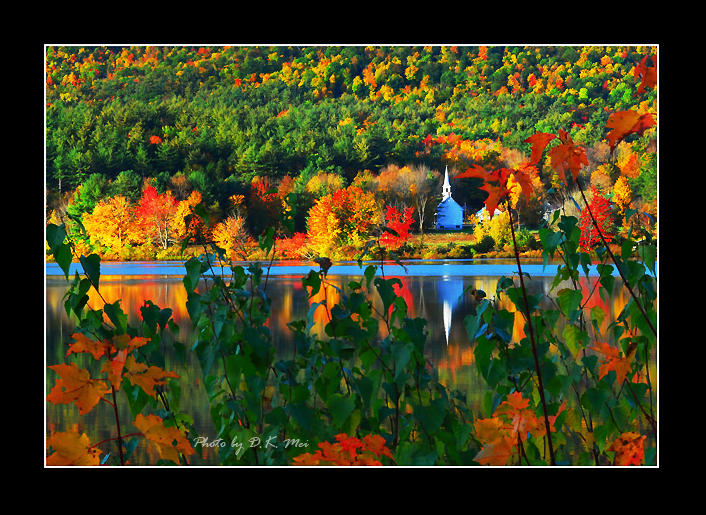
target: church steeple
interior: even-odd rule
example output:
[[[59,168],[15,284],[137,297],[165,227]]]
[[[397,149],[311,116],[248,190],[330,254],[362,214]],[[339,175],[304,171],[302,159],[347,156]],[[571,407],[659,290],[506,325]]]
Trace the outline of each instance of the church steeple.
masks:
[[[446,166],[444,184],[443,182],[442,193],[442,202],[446,200],[451,197],[451,188],[449,180],[448,170],[448,166]]]

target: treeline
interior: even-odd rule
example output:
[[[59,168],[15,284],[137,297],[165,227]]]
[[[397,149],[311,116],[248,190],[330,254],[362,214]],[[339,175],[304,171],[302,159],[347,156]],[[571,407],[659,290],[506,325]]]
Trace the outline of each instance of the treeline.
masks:
[[[633,200],[650,204],[656,198],[656,163],[653,131],[621,145],[612,156],[611,165],[596,171],[605,160],[605,122],[612,112],[629,109],[656,112],[656,90],[636,95],[641,80],[634,74],[640,63],[657,56],[655,47],[411,47],[210,47],[172,46],[168,47],[46,47],[46,178],[49,213],[62,213],[81,184],[103,181],[137,201],[146,179],[161,194],[182,188],[181,199],[196,190],[211,213],[225,219],[233,195],[249,196],[253,178],[264,178],[277,185],[287,176],[304,185],[322,174],[338,177],[343,188],[368,173],[375,179],[385,168],[409,166],[441,172],[447,164],[454,175],[473,162],[490,165],[518,162],[530,150],[524,139],[538,131],[568,130],[575,142],[590,148],[587,180],[600,185],[608,196],[620,176],[625,176]],[[479,209],[485,194],[471,185],[454,189],[455,199],[472,210]],[[552,173],[539,170],[546,190],[551,191]],[[298,230],[305,231],[307,209],[299,209]]]

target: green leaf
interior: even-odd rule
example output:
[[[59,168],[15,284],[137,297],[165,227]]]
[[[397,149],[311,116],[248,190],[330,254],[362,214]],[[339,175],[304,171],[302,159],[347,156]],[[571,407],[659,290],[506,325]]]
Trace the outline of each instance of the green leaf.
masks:
[[[367,284],[367,288],[370,288],[370,285],[373,280],[374,277],[377,269],[377,267],[373,265],[368,265],[364,271],[364,275],[366,279]]]
[[[337,428],[341,428],[355,408],[355,400],[350,397],[345,397],[339,393],[334,393],[326,400],[326,405],[333,418],[333,423]]]
[[[563,337],[567,347],[574,357],[578,356],[578,351],[582,350],[589,340],[588,334],[584,331],[582,331],[577,327],[573,325],[566,325],[563,332]]]
[[[656,273],[655,266],[656,262],[657,250],[656,246],[652,244],[646,244],[641,247],[639,254],[641,254],[645,265],[654,275]]]
[[[91,254],[88,256],[81,255],[79,259],[84,271],[88,277],[91,281],[97,292],[99,290],[100,270],[100,257],[96,254]]]
[[[259,248],[264,251],[266,255],[270,252],[274,244],[274,227],[268,227],[258,239]]]
[[[602,307],[598,306],[594,306],[590,311],[591,315],[591,319],[593,323],[595,329],[599,332],[604,320],[606,315],[605,311]]]
[[[402,286],[400,279],[394,278],[386,280],[381,278],[376,278],[374,282],[383,304],[383,312],[387,313],[390,307],[396,299],[397,295],[394,289],[394,284],[397,284],[401,290]]]
[[[53,255],[63,244],[67,234],[65,228],[64,223],[59,226],[52,224],[48,224],[46,228],[46,240],[49,247]]]
[[[71,250],[69,246],[64,244],[65,245],[60,246],[54,256],[57,263],[65,274],[68,281],[69,268],[72,262],[72,255]]]
[[[201,263],[198,258],[193,257],[184,264],[187,273],[183,280],[184,285],[186,290],[190,293],[195,291],[198,285],[200,277],[201,271]]]
[[[57,226],[53,224],[49,224],[46,229],[47,242],[54,257],[57,263],[64,273],[67,280],[68,280],[69,270],[72,259],[71,249],[69,245],[63,243],[66,236],[64,224]]]
[[[428,407],[420,404],[414,406],[413,413],[415,417],[421,424],[426,432],[431,434],[439,430],[444,420],[446,413],[446,401],[440,397],[431,401]]]
[[[395,361],[395,381],[403,373],[405,368],[411,357],[414,347],[413,343],[404,343],[397,340],[392,346],[391,351]]]
[[[307,276],[302,278],[302,284],[305,290],[307,286],[311,287],[311,290],[308,295],[310,299],[319,292],[321,285],[321,277],[316,271],[310,270]]]
[[[192,207],[192,212],[197,215],[201,217],[207,229],[209,228],[209,216],[201,202],[195,206]]]
[[[559,291],[557,302],[564,315],[572,319],[572,313],[578,310],[583,299],[583,295],[581,291],[568,288],[566,288]]]
[[[122,310],[120,306],[120,300],[116,300],[113,304],[106,303],[104,306],[104,311],[114,325],[116,329],[117,334],[125,334],[127,327],[127,316]]]
[[[411,318],[405,318],[403,322],[403,328],[408,335],[415,348],[419,353],[423,353],[426,341],[426,337],[425,328],[427,324],[427,320],[420,318],[409,319]]]

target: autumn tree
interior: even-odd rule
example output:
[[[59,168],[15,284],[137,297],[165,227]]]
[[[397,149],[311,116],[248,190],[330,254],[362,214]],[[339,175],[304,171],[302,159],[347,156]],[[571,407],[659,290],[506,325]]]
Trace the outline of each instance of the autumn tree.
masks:
[[[440,174],[423,166],[405,166],[400,168],[395,165],[390,165],[383,169],[375,179],[378,195],[383,202],[393,205],[399,210],[403,210],[407,207],[412,206],[416,208],[416,213],[420,231],[423,232],[425,223],[434,207],[434,199]]]
[[[98,247],[107,247],[112,255],[121,256],[125,244],[136,243],[140,241],[140,230],[135,218],[135,209],[124,196],[116,196],[99,202],[95,207],[92,213],[84,215],[83,224],[89,235],[91,244]]]
[[[141,226],[145,240],[150,241],[160,246],[165,249],[174,241],[178,239],[176,232],[178,227],[177,220],[178,209],[176,201],[170,192],[160,195],[154,186],[148,185],[144,190],[136,214],[137,219]]]
[[[318,199],[309,211],[308,232],[312,247],[321,255],[334,252],[336,248],[345,245],[360,246],[368,236],[371,229],[379,220],[379,215],[374,196],[372,192],[364,192],[360,187],[354,186],[347,187]]]
[[[276,225],[279,219],[279,215],[282,209],[281,200],[273,183],[268,177],[255,177],[251,183],[248,209],[249,215],[247,219],[249,226],[254,234],[259,234],[268,227]]]
[[[618,214],[624,214],[626,208],[629,207],[632,200],[632,191],[626,176],[621,175],[614,184],[613,189],[614,194],[613,198],[618,208]]]
[[[605,239],[608,243],[612,241],[614,229],[611,217],[612,213],[611,203],[594,187],[591,189],[588,207],[598,223],[599,228]],[[581,230],[580,245],[582,250],[588,251],[602,243],[599,232],[592,221],[588,208],[584,207],[580,212],[579,226]]]
[[[174,223],[174,231],[177,239],[182,239],[191,235],[190,241],[198,240],[199,237],[209,239],[209,232],[205,222],[202,217],[194,212],[194,208],[202,202],[202,196],[197,190],[193,190],[186,200],[183,200],[178,203]]]
[[[235,260],[240,259],[242,260],[247,259],[251,248],[255,243],[254,239],[250,237],[245,224],[245,219],[239,216],[229,216],[225,220],[214,227],[213,234],[213,239],[217,246],[225,250],[227,254],[230,258]]]
[[[405,208],[403,214],[392,206],[387,206],[385,218],[385,223],[386,227],[393,230],[396,234],[389,232],[384,232],[380,238],[380,245],[389,250],[396,250],[410,239],[410,230],[411,226],[414,222],[412,215],[414,208],[411,207]]]

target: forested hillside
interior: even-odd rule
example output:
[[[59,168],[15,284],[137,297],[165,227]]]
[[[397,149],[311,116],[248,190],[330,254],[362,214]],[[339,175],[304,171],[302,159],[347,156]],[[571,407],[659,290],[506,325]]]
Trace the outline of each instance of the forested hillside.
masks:
[[[47,217],[65,221],[67,212],[75,217],[91,216],[99,202],[120,197],[135,208],[145,200],[145,186],[153,186],[155,198],[166,194],[176,202],[200,201],[217,224],[238,216],[255,237],[267,212],[266,193],[276,187],[279,197],[297,191],[296,230],[305,234],[309,211],[321,198],[354,186],[375,197],[380,213],[384,204],[414,208],[415,230],[433,220],[432,212],[418,198],[423,191],[434,199],[446,165],[453,177],[471,164],[516,166],[531,150],[525,139],[537,132],[567,131],[576,143],[588,148],[589,166],[581,173],[603,194],[656,215],[656,128],[628,139],[610,153],[605,123],[612,112],[630,109],[657,114],[656,87],[640,91],[641,78],[635,71],[656,65],[657,47],[475,47],[471,46],[327,47],[46,47],[46,161]],[[538,224],[545,207],[560,200],[552,197],[553,178],[549,167],[538,171],[542,195],[518,217],[530,226]],[[471,212],[481,208],[485,195],[471,179],[454,184],[454,198]]]

